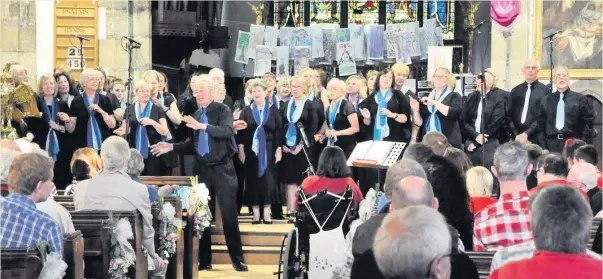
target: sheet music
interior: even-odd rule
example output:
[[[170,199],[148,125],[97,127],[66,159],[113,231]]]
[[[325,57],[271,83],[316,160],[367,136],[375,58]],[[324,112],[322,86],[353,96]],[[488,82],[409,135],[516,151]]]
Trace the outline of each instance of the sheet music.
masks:
[[[357,144],[349,158],[347,162],[348,165],[352,165],[353,161],[357,160],[361,160],[376,161],[378,165],[382,165],[387,158],[395,142],[383,141],[371,141],[362,142]]]

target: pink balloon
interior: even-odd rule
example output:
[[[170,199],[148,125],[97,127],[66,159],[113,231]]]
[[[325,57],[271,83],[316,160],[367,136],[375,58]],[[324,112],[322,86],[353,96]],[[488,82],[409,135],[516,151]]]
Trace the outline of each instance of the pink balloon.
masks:
[[[492,19],[503,27],[507,27],[513,23],[519,14],[521,9],[521,4],[520,0],[492,0],[491,5],[490,14]]]

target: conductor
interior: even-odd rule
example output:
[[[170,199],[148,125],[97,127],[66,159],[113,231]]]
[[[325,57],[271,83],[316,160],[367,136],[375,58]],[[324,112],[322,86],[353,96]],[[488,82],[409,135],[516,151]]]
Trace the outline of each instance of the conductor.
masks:
[[[236,208],[237,180],[232,159],[235,152],[233,121],[232,113],[226,105],[212,101],[212,95],[217,85],[209,75],[201,75],[191,78],[191,89],[198,104],[199,109],[191,116],[185,116],[181,119],[190,128],[188,139],[181,143],[172,143],[162,142],[151,146],[151,152],[156,156],[173,151],[182,154],[196,154],[194,171],[199,176],[199,181],[206,184],[213,195],[217,196],[223,221],[223,226],[226,242],[233,266],[238,271],[247,271],[248,268],[244,261]],[[200,257],[199,269],[211,269],[211,228],[207,227],[199,244]]]

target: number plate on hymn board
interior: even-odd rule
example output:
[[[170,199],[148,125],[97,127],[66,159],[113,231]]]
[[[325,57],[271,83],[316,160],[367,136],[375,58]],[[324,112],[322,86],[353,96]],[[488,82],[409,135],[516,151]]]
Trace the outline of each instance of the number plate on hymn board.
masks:
[[[80,59],[78,58],[74,58],[70,59],[67,59],[66,63],[69,68],[74,69],[80,69],[82,66],[80,66]],[[86,60],[83,60],[83,64],[83,68],[86,68]]]
[[[67,54],[68,58],[79,58],[81,56],[81,52],[79,47],[74,47],[72,46],[67,48]]]

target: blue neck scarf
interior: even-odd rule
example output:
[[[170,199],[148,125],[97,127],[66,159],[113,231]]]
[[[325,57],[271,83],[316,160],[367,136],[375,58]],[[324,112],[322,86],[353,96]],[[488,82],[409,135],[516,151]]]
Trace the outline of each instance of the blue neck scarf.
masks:
[[[50,128],[48,133],[47,138],[45,149],[55,162],[57,160],[57,156],[60,150],[58,143],[58,140],[55,129]],[[47,123],[51,120],[58,124],[59,122],[57,113],[59,108],[57,99],[54,97],[51,105],[51,109],[49,110],[48,106],[42,97],[42,103],[44,103],[43,109],[44,111],[45,120]]]
[[[296,145],[297,137],[297,129],[295,124],[299,119],[302,113],[304,105],[306,101],[306,97],[302,96],[298,106],[295,102],[295,98],[290,98],[288,105],[287,116],[288,123],[288,128],[286,134],[286,143],[289,147],[293,147]]]
[[[425,128],[426,132],[434,131],[441,132],[442,132],[441,123],[438,115],[437,114],[437,109],[433,106],[428,106],[429,112],[430,110],[430,115],[427,121]],[[445,87],[441,93],[439,99],[438,97],[437,101],[441,101],[446,98],[446,97],[449,93],[447,89],[447,87]],[[430,93],[429,98],[434,99],[435,99],[435,89]]]
[[[280,109],[280,100],[277,92],[275,90],[275,93],[273,95],[272,105],[273,105],[278,109]]]
[[[358,113],[359,107],[359,103],[361,102],[360,98],[360,94],[357,94],[356,99],[355,105],[354,105],[356,113],[357,111]],[[350,103],[354,104],[350,98],[349,94],[347,97],[347,99]]]
[[[157,94],[157,98],[160,102],[160,104],[165,105],[165,99],[162,92],[158,92]]]
[[[208,134],[206,130],[199,130],[198,141],[197,151],[200,156],[202,157],[207,154],[209,153],[209,149]],[[200,107],[201,111],[200,117],[198,118],[199,122],[203,124],[207,124],[208,122],[207,112],[207,108]]]
[[[143,110],[138,102],[135,103],[135,111],[136,117],[139,122],[137,131],[136,132],[136,148],[141,154],[144,159],[148,159],[149,143],[148,136],[146,127],[141,124],[140,121],[143,118],[149,118],[150,116],[152,106],[152,102],[149,101]]]
[[[387,122],[387,117],[381,113],[381,109],[387,108],[387,102],[391,99],[392,95],[391,89],[389,89],[384,93],[378,90],[375,94],[375,99],[378,105],[375,119],[374,128],[374,133],[373,140],[377,141],[381,141],[385,138],[389,136],[390,132],[389,126]]]
[[[330,107],[329,109],[328,118],[328,125],[329,129],[334,130],[334,124],[336,117],[337,113],[339,112],[342,101],[342,99],[339,99],[335,104],[335,105]],[[332,145],[337,141],[337,137],[333,137],[328,139],[328,145]]]
[[[256,104],[252,105],[252,111],[253,117],[258,126],[255,131],[253,138],[252,146],[252,150],[256,155],[258,159],[258,177],[262,177],[265,172],[267,167],[268,161],[266,142],[266,135],[264,127],[263,127],[267,121],[269,117],[270,110],[270,106],[268,102],[265,102],[261,112],[261,114]]]
[[[89,109],[90,105],[91,105],[86,94],[82,94],[84,104],[89,113],[89,119],[87,125],[87,147],[93,148],[97,151],[99,151],[102,144],[102,137],[99,125],[95,117],[96,112]],[[96,92],[93,100],[93,104],[99,104],[99,94],[100,93]]]

